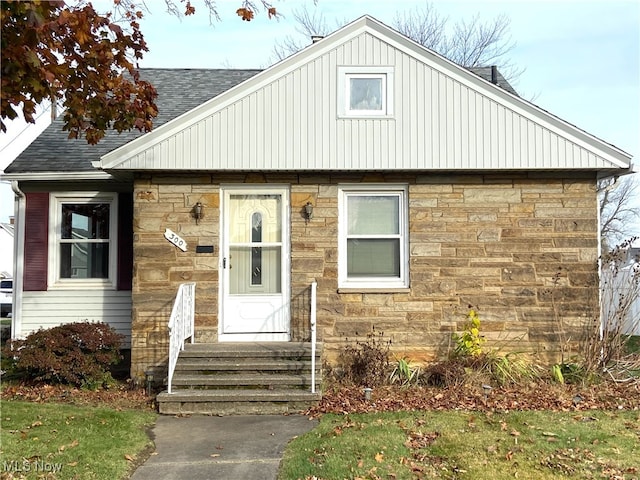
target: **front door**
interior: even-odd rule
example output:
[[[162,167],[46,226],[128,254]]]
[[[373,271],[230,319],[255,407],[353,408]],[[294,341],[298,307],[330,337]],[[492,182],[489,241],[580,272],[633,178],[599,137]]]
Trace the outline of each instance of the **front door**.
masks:
[[[289,307],[289,219],[288,212],[289,200],[288,189],[283,187],[263,187],[253,185],[240,187],[224,187],[221,191],[222,201],[220,287],[221,294],[219,340],[224,341],[289,341],[290,320]]]

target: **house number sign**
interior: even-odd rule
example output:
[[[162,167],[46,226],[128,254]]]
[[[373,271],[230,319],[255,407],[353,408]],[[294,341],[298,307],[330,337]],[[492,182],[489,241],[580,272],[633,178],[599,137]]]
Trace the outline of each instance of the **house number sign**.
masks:
[[[165,231],[164,236],[168,241],[177,247],[184,252],[188,251],[187,250],[187,242],[177,234],[171,230],[167,228]]]

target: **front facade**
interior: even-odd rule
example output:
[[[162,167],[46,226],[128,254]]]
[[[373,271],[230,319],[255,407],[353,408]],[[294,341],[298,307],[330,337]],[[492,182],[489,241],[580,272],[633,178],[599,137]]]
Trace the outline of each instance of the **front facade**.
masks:
[[[152,132],[124,143],[123,138],[80,156],[85,166],[62,178],[49,171],[20,171],[20,161],[7,169],[22,194],[18,202],[20,313],[14,321],[22,335],[45,321],[74,321],[82,317],[109,320],[129,336],[132,355],[132,375],[140,378],[147,369],[165,365],[168,352],[167,323],[175,294],[181,283],[196,282],[196,338],[198,342],[259,342],[308,339],[309,286],[317,281],[318,334],[329,362],[346,340],[361,339],[374,330],[392,341],[392,350],[415,361],[428,361],[446,352],[452,332],[460,329],[470,306],[479,310],[485,336],[499,346],[554,356],[560,342],[580,332],[597,291],[598,228],[596,183],[598,176],[626,173],[630,156],[409,40],[369,17],[364,17],[265,71],[237,71],[216,96],[170,115]],[[67,306],[73,298],[80,310],[70,314]],[[204,73],[183,71],[185,77]]]

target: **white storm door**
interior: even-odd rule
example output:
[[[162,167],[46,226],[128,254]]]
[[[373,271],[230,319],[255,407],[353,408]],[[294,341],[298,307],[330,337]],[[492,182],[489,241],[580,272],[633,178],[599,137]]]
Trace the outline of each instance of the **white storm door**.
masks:
[[[288,188],[261,188],[253,185],[245,188],[231,187],[222,189],[222,212],[223,216],[221,282],[222,299],[221,318],[222,334],[246,340],[288,340],[290,320],[289,307],[289,247]]]

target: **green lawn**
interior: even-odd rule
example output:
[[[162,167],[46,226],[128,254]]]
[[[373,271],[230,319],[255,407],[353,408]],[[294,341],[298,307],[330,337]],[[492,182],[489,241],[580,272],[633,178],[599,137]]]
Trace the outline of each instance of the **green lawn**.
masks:
[[[640,336],[628,336],[627,339],[626,345],[626,349],[628,353],[640,353]]]
[[[117,411],[109,408],[83,407],[68,404],[38,403],[3,400],[0,406],[1,431],[0,436],[0,478],[95,479],[115,480],[126,478],[137,458],[145,449],[151,447],[152,443],[144,429],[155,421],[156,413],[134,410]]]
[[[404,412],[371,414],[325,415],[316,429],[292,441],[286,451],[279,476],[280,480],[303,479],[413,479],[417,478],[468,479],[490,478],[495,479],[598,479],[602,478],[637,479],[640,475],[640,412],[623,411],[553,412],[536,412],[530,411],[495,414],[444,411],[440,412]]]

